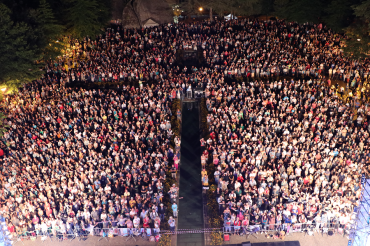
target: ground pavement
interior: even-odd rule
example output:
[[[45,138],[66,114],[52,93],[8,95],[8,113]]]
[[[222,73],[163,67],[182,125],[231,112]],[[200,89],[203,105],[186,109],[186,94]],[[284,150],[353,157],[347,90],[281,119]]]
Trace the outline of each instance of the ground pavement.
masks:
[[[183,103],[182,120],[182,144],[181,148],[180,185],[180,197],[184,197],[179,202],[179,208],[178,229],[202,229],[204,225],[203,224],[202,190],[201,175],[201,165],[200,158],[201,152],[200,145],[199,122],[199,111],[194,102],[192,110],[188,108],[188,103]],[[204,242],[203,234],[179,234],[177,237],[177,246],[202,246]]]
[[[336,235],[330,236],[326,235],[322,236],[321,234],[316,233],[312,236],[304,236],[304,233],[293,233],[286,237],[284,241],[299,241],[301,246],[346,246],[348,243],[348,238],[341,235]],[[283,241],[279,239],[266,238],[266,234],[258,234],[256,239],[252,236],[247,237],[245,236],[230,236],[230,242],[224,242],[224,245],[233,244],[239,244],[250,241],[251,243],[270,242],[279,242]]]
[[[90,236],[85,240],[78,241],[78,239],[71,240],[65,240],[60,242],[53,240],[54,241],[47,240],[42,242],[39,237],[36,241],[27,240],[19,242],[14,242],[13,245],[18,246],[39,246],[43,245],[47,246],[51,245],[56,246],[154,246],[157,244],[154,242],[150,242],[141,238],[137,238],[136,243],[132,237],[127,242],[125,237],[120,237],[108,238],[108,242],[105,238],[99,241],[99,237],[95,236]]]

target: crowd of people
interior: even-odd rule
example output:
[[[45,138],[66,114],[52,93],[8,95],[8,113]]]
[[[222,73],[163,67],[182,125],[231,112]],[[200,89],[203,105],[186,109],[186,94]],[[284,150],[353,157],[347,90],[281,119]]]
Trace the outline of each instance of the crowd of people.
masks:
[[[360,190],[359,181],[361,170],[368,162],[368,105],[362,105],[342,104],[334,90],[326,87],[326,76],[359,86],[367,79],[370,68],[366,59],[361,63],[345,58],[340,49],[340,36],[320,25],[288,23],[283,20],[265,21],[239,19],[241,20],[189,23],[183,23],[139,29],[108,29],[105,34],[96,38],[73,41],[73,59],[66,57],[47,63],[44,77],[24,86],[16,95],[5,97],[3,107],[10,128],[2,139],[0,207],[11,232],[44,231],[48,228],[70,230],[77,225],[84,227],[90,225],[104,227],[109,223],[113,226],[132,228],[141,226],[159,228],[166,210],[161,201],[164,195],[169,195],[173,203],[179,194],[176,186],[167,194],[162,193],[167,171],[177,172],[180,140],[175,137],[176,149],[171,149],[169,144],[173,134],[170,121],[172,99],[180,97],[190,87],[204,87],[207,100],[211,138],[206,140],[205,158],[218,167],[215,176],[220,209],[227,225],[254,224],[281,223],[282,219],[294,221],[314,220],[325,222],[337,217],[344,225],[359,196]],[[204,54],[200,66],[180,66],[178,52],[184,49],[193,49]],[[91,90],[74,88],[74,84],[125,81],[125,86],[119,85],[113,90]],[[230,83],[242,76],[247,83]],[[292,80],[273,80],[280,76],[290,76]],[[170,228],[174,228],[174,221],[171,217]],[[271,81],[264,84],[260,78]]]
[[[364,104],[356,111],[349,103],[345,104],[336,96],[336,92],[326,86],[326,81],[318,79],[302,80],[291,80],[244,83],[240,86],[214,85],[207,98],[207,106],[209,113],[207,120],[210,128],[210,138],[206,141],[203,156],[210,164],[217,166],[214,175],[217,187],[216,194],[220,212],[223,216],[226,228],[231,229],[234,225],[238,234],[243,225],[261,225],[265,229],[276,229],[284,224],[309,223],[327,227],[334,224],[343,228],[349,221],[354,208],[358,205],[361,192],[361,175],[370,163],[368,122],[370,118],[370,109],[368,104]]]
[[[167,172],[173,164],[173,159],[180,155],[168,146],[173,135],[170,122],[171,106],[170,87],[160,84],[136,88],[122,85],[118,90],[92,90],[67,88],[57,82],[57,75],[49,74],[49,79],[44,78],[27,85],[17,95],[5,97],[7,121],[10,128],[3,138],[4,142],[3,146],[5,154],[1,157],[2,167],[0,201],[2,215],[7,218],[9,231],[24,234],[32,231],[61,230],[66,233],[73,232],[75,227],[87,228],[91,226],[102,228],[113,226],[132,228],[141,227],[159,229],[167,209],[163,205],[162,200],[165,195],[171,196],[174,201],[179,194],[177,187],[171,187],[169,194],[164,194],[164,184]]]
[[[83,41],[70,42],[77,49],[73,51],[75,57],[84,57],[88,59],[61,59],[57,61],[50,61],[44,70],[50,72],[63,73],[63,82],[95,82],[132,80],[151,81],[173,81],[183,83],[217,81],[220,73],[224,78],[248,77],[252,79],[262,77],[266,78],[283,76],[300,77],[308,76],[318,78],[324,75],[350,83],[352,87],[361,86],[363,81],[368,78],[370,69],[369,59],[364,59],[361,63],[345,57],[341,49],[341,36],[320,25],[290,23],[283,20],[265,21],[240,19],[227,22],[223,21],[211,22],[181,23],[174,25],[163,25],[151,28],[118,30],[108,29],[106,33],[95,40],[87,38]],[[202,66],[182,67],[178,66],[178,50],[192,49],[203,53]],[[187,78],[178,78],[178,74],[185,74]]]

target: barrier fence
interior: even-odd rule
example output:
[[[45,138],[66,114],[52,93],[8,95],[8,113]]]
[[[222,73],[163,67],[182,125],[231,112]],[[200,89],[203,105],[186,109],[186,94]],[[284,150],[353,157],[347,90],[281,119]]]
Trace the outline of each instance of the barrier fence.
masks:
[[[313,235],[317,233],[332,235],[338,234],[344,236],[349,235],[351,230],[353,226],[353,223],[342,224],[338,223],[300,223],[290,224],[285,223],[281,224],[271,224],[259,225],[237,226],[224,226],[221,231],[225,234],[251,235],[255,236],[256,234],[260,233],[273,234],[281,231],[285,231],[286,235],[299,232],[301,233],[305,233],[304,236],[309,235]]]
[[[28,231],[22,232],[17,234],[13,245],[19,242],[23,243],[23,241],[28,240],[34,241],[38,238],[40,238],[42,242],[49,241],[63,241],[67,240],[71,241],[75,239],[81,240],[85,240],[90,236],[96,236],[99,238],[98,241],[104,239],[108,240],[108,238],[119,236],[126,237],[126,241],[132,239],[136,241],[137,239],[141,239],[149,241],[154,241],[159,239],[159,230],[148,228],[101,228],[93,227],[95,228],[81,229],[71,229],[67,231],[65,230],[58,230],[49,228],[47,231]]]
[[[184,229],[173,230],[161,230],[158,228],[141,228],[138,226],[131,228],[121,228],[118,222],[107,223],[103,222],[86,228],[81,228],[76,225],[69,226],[65,225],[61,227],[49,228],[41,230],[17,232],[10,236],[15,244],[19,242],[23,243],[24,240],[35,240],[39,237],[43,243],[48,240],[53,241],[63,241],[67,240],[71,241],[75,239],[84,240],[88,238],[88,236],[94,236],[99,238],[98,241],[114,237],[125,237],[127,241],[131,239],[135,241],[139,240],[150,241],[158,241],[161,235],[166,234],[178,234],[201,233],[221,232],[225,234],[234,234],[250,236],[251,235],[255,237],[259,233],[273,234],[284,230],[287,236],[298,232],[305,233],[304,235],[326,234],[330,235],[337,234],[345,236],[345,235],[349,235],[352,228],[354,226],[352,222],[344,224],[338,223],[315,223],[315,222],[288,224],[289,223],[275,224],[268,224],[241,226],[226,226],[219,228]]]

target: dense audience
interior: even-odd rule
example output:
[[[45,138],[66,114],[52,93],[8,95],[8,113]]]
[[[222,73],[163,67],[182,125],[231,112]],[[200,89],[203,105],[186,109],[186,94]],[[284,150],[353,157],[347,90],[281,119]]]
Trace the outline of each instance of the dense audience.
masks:
[[[336,92],[326,87],[323,80],[295,80],[263,83],[258,81],[236,86],[211,85],[212,93],[207,92],[208,123],[210,127],[210,137],[206,142],[206,149],[203,153],[203,158],[208,159],[217,167],[214,174],[217,187],[216,191],[220,210],[224,217],[226,227],[236,226],[236,234],[242,225],[263,225],[266,230],[270,224],[273,230],[278,225],[289,223],[314,223],[319,226],[327,226],[330,222],[342,227],[349,222],[350,216],[360,197],[360,183],[361,175],[370,162],[368,123],[370,118],[368,105],[362,105],[354,119],[354,108],[344,104],[336,96]]]
[[[170,160],[179,156],[169,146],[172,135],[170,120],[171,112],[171,99],[168,92],[170,88],[157,85],[138,88],[124,86],[117,91],[85,90],[75,90],[61,86],[43,79],[29,85],[15,96],[6,98],[7,106],[6,110],[8,123],[12,128],[3,136],[7,146],[5,155],[2,159],[2,188],[0,200],[2,213],[8,219],[10,230],[33,231],[44,231],[48,228],[59,228],[68,232],[76,225],[104,227],[108,223],[123,227],[136,227],[140,224],[144,227],[159,228],[160,223],[164,218],[165,209],[161,203],[162,197],[170,194],[163,194],[164,183]],[[53,96],[50,100],[40,94],[53,88]],[[171,198],[176,198],[177,194],[171,188]]]
[[[166,210],[161,203],[163,195],[170,195],[172,203],[177,199],[178,189],[174,186],[168,194],[163,194],[163,185],[168,169],[174,174],[178,167],[180,139],[175,139],[176,150],[169,148],[169,140],[172,136],[170,120],[172,99],[183,95],[187,88],[204,87],[207,100],[211,136],[206,142],[204,158],[217,166],[215,175],[220,212],[225,215],[225,225],[272,224],[291,221],[326,223],[336,218],[341,225],[345,224],[359,197],[361,169],[368,163],[369,156],[367,127],[369,118],[368,104],[356,104],[367,97],[366,91],[343,104],[335,90],[325,86],[331,82],[324,77],[339,79],[356,89],[368,76],[370,67],[367,58],[361,63],[346,59],[340,49],[340,36],[325,27],[310,24],[300,25],[283,21],[235,20],[159,26],[142,29],[109,29],[95,40],[70,41],[74,47],[72,60],[68,56],[47,63],[45,77],[24,86],[17,95],[6,97],[4,109],[10,129],[4,136],[0,200],[1,212],[7,218],[10,232],[42,231],[62,229],[68,232],[76,225],[105,227],[109,222],[113,226],[132,228],[140,226],[158,228]],[[125,81],[127,86],[117,86],[117,90],[99,90],[71,89],[75,83],[118,82]],[[180,66],[181,50],[192,49],[204,53],[199,66]],[[289,76],[295,80],[273,80],[280,76]],[[230,83],[241,77],[249,83]],[[261,82],[260,78],[267,79],[267,83]],[[174,160],[174,168],[168,164]]]

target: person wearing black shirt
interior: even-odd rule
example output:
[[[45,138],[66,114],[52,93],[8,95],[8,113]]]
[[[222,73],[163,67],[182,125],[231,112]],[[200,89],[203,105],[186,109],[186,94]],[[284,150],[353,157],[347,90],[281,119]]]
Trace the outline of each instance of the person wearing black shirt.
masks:
[[[162,202],[158,208],[158,213],[160,217],[161,221],[164,221],[164,217],[166,212],[166,208],[164,206]]]

